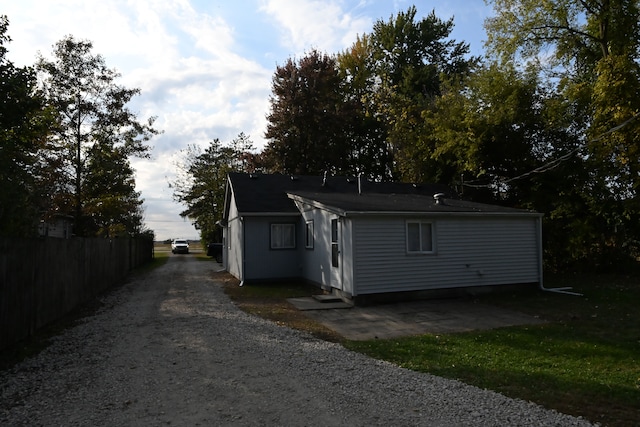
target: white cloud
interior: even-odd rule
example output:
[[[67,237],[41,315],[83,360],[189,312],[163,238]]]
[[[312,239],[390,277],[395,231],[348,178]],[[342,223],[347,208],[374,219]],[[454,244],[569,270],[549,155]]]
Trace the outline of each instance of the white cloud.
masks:
[[[264,0],[262,4],[260,10],[272,17],[281,28],[281,43],[293,50],[295,54],[299,55],[310,49],[315,48],[328,53],[336,53],[346,48],[355,41],[356,35],[370,31],[372,22],[370,18],[362,16],[358,17],[344,10],[342,1],[305,0],[292,2],[285,0]]]
[[[195,239],[199,237],[197,232],[189,220],[183,218],[179,215],[185,208],[172,200],[172,191],[167,184],[175,179],[177,170],[174,165],[179,158],[179,151],[173,151],[155,155],[152,160],[138,159],[133,159],[132,164],[136,171],[137,190],[142,192],[145,212],[144,218],[147,226],[155,232],[156,238],[163,240],[170,238],[182,237],[191,239]]]
[[[412,4],[407,0],[382,1],[376,0],[250,0],[213,2],[209,0],[21,0],[4,2],[2,13],[10,17],[9,34],[14,41],[8,45],[8,58],[20,66],[35,64],[37,51],[50,57],[53,44],[68,34],[94,42],[94,53],[103,55],[108,66],[121,72],[123,78],[118,83],[130,88],[141,88],[141,95],[134,98],[130,106],[142,121],[157,115],[156,127],[165,132],[149,141],[154,148],[152,160],[133,159],[137,186],[145,201],[147,223],[161,240],[171,237],[197,237],[197,231],[178,215],[185,208],[173,201],[166,180],[174,175],[173,160],[176,154],[188,144],[206,145],[215,137],[227,143],[241,132],[249,135],[258,149],[263,148],[272,78],[275,67],[293,56],[301,56],[312,48],[331,54],[342,51],[355,41],[356,35],[371,31],[373,23],[379,19],[386,20],[399,10],[405,10]],[[466,0],[445,0],[436,8],[448,6],[447,15],[457,12],[456,23],[472,21],[475,13]],[[433,6],[419,6],[418,14],[428,14]]]

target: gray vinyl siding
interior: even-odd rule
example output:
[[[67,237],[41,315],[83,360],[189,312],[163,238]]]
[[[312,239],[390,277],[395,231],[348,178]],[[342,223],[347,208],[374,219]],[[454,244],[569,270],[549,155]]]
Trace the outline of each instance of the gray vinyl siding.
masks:
[[[495,216],[451,216],[447,217],[409,218],[354,218],[354,268],[355,295],[388,292],[422,290],[461,287],[540,282],[538,240],[536,223],[538,218],[534,216],[513,217]],[[433,223],[435,253],[431,254],[406,254],[406,223],[407,219]]]
[[[330,223],[328,218],[320,209],[312,209],[302,213],[303,217],[303,223],[312,220],[314,223],[314,245],[313,249],[308,249],[304,248],[304,235],[299,241],[302,245],[304,253],[302,258],[303,266],[303,276],[306,280],[325,286],[330,286],[330,270],[331,266],[330,259],[331,250],[330,241]]]
[[[300,217],[262,217],[244,216],[244,259],[245,281],[295,278],[302,276],[302,268],[300,252],[304,250],[304,244],[300,244],[300,235],[302,231],[300,224]],[[270,249],[270,229],[272,223],[296,223],[296,249]]]

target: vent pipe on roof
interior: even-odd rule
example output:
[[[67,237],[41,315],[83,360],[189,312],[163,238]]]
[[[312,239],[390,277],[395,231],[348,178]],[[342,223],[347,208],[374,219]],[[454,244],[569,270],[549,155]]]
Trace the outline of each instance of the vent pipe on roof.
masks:
[[[361,195],[362,193],[362,173],[359,173],[358,176],[358,194]]]
[[[444,198],[445,194],[443,193],[437,193],[433,195],[434,200],[436,204],[444,204]]]
[[[322,187],[325,187],[326,185],[327,175],[327,171],[325,171],[323,176]]]

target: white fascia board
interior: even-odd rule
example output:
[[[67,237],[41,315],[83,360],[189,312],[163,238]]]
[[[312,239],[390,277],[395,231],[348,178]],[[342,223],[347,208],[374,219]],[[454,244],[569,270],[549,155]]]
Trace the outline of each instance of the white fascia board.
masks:
[[[425,211],[345,211],[343,216],[435,216],[440,217],[444,216],[453,217],[451,216],[464,217],[477,217],[481,216],[488,217],[530,217],[535,218],[542,217],[543,214],[535,212],[459,212],[443,211],[439,212]]]
[[[323,204],[315,200],[302,197],[291,193],[287,193],[288,197],[296,202],[305,204],[310,205],[316,208],[330,212],[340,216],[346,216],[347,212],[341,209],[331,206]],[[300,208],[297,203],[295,204]]]
[[[227,219],[228,222],[229,220],[228,216],[231,202],[231,197],[233,193],[232,184],[229,176],[227,173],[227,178],[225,188],[225,197],[223,211],[223,219]]]
[[[273,212],[239,212],[237,216],[246,217],[300,217],[300,212],[293,213]]]

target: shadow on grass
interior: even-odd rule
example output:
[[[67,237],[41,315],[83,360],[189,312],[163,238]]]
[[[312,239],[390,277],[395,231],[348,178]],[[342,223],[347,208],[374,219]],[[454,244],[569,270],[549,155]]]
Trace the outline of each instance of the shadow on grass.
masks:
[[[608,426],[640,426],[640,325],[635,314],[640,297],[640,285],[636,277],[604,276],[551,277],[552,286],[572,286],[585,296],[579,297],[539,291],[482,295],[479,300],[483,303],[516,310],[548,320],[548,324],[537,326],[522,326],[458,334],[428,335],[385,341],[345,342],[347,347],[407,368],[455,379],[484,388],[495,390],[511,397],[529,400],[561,412],[583,417]]]

